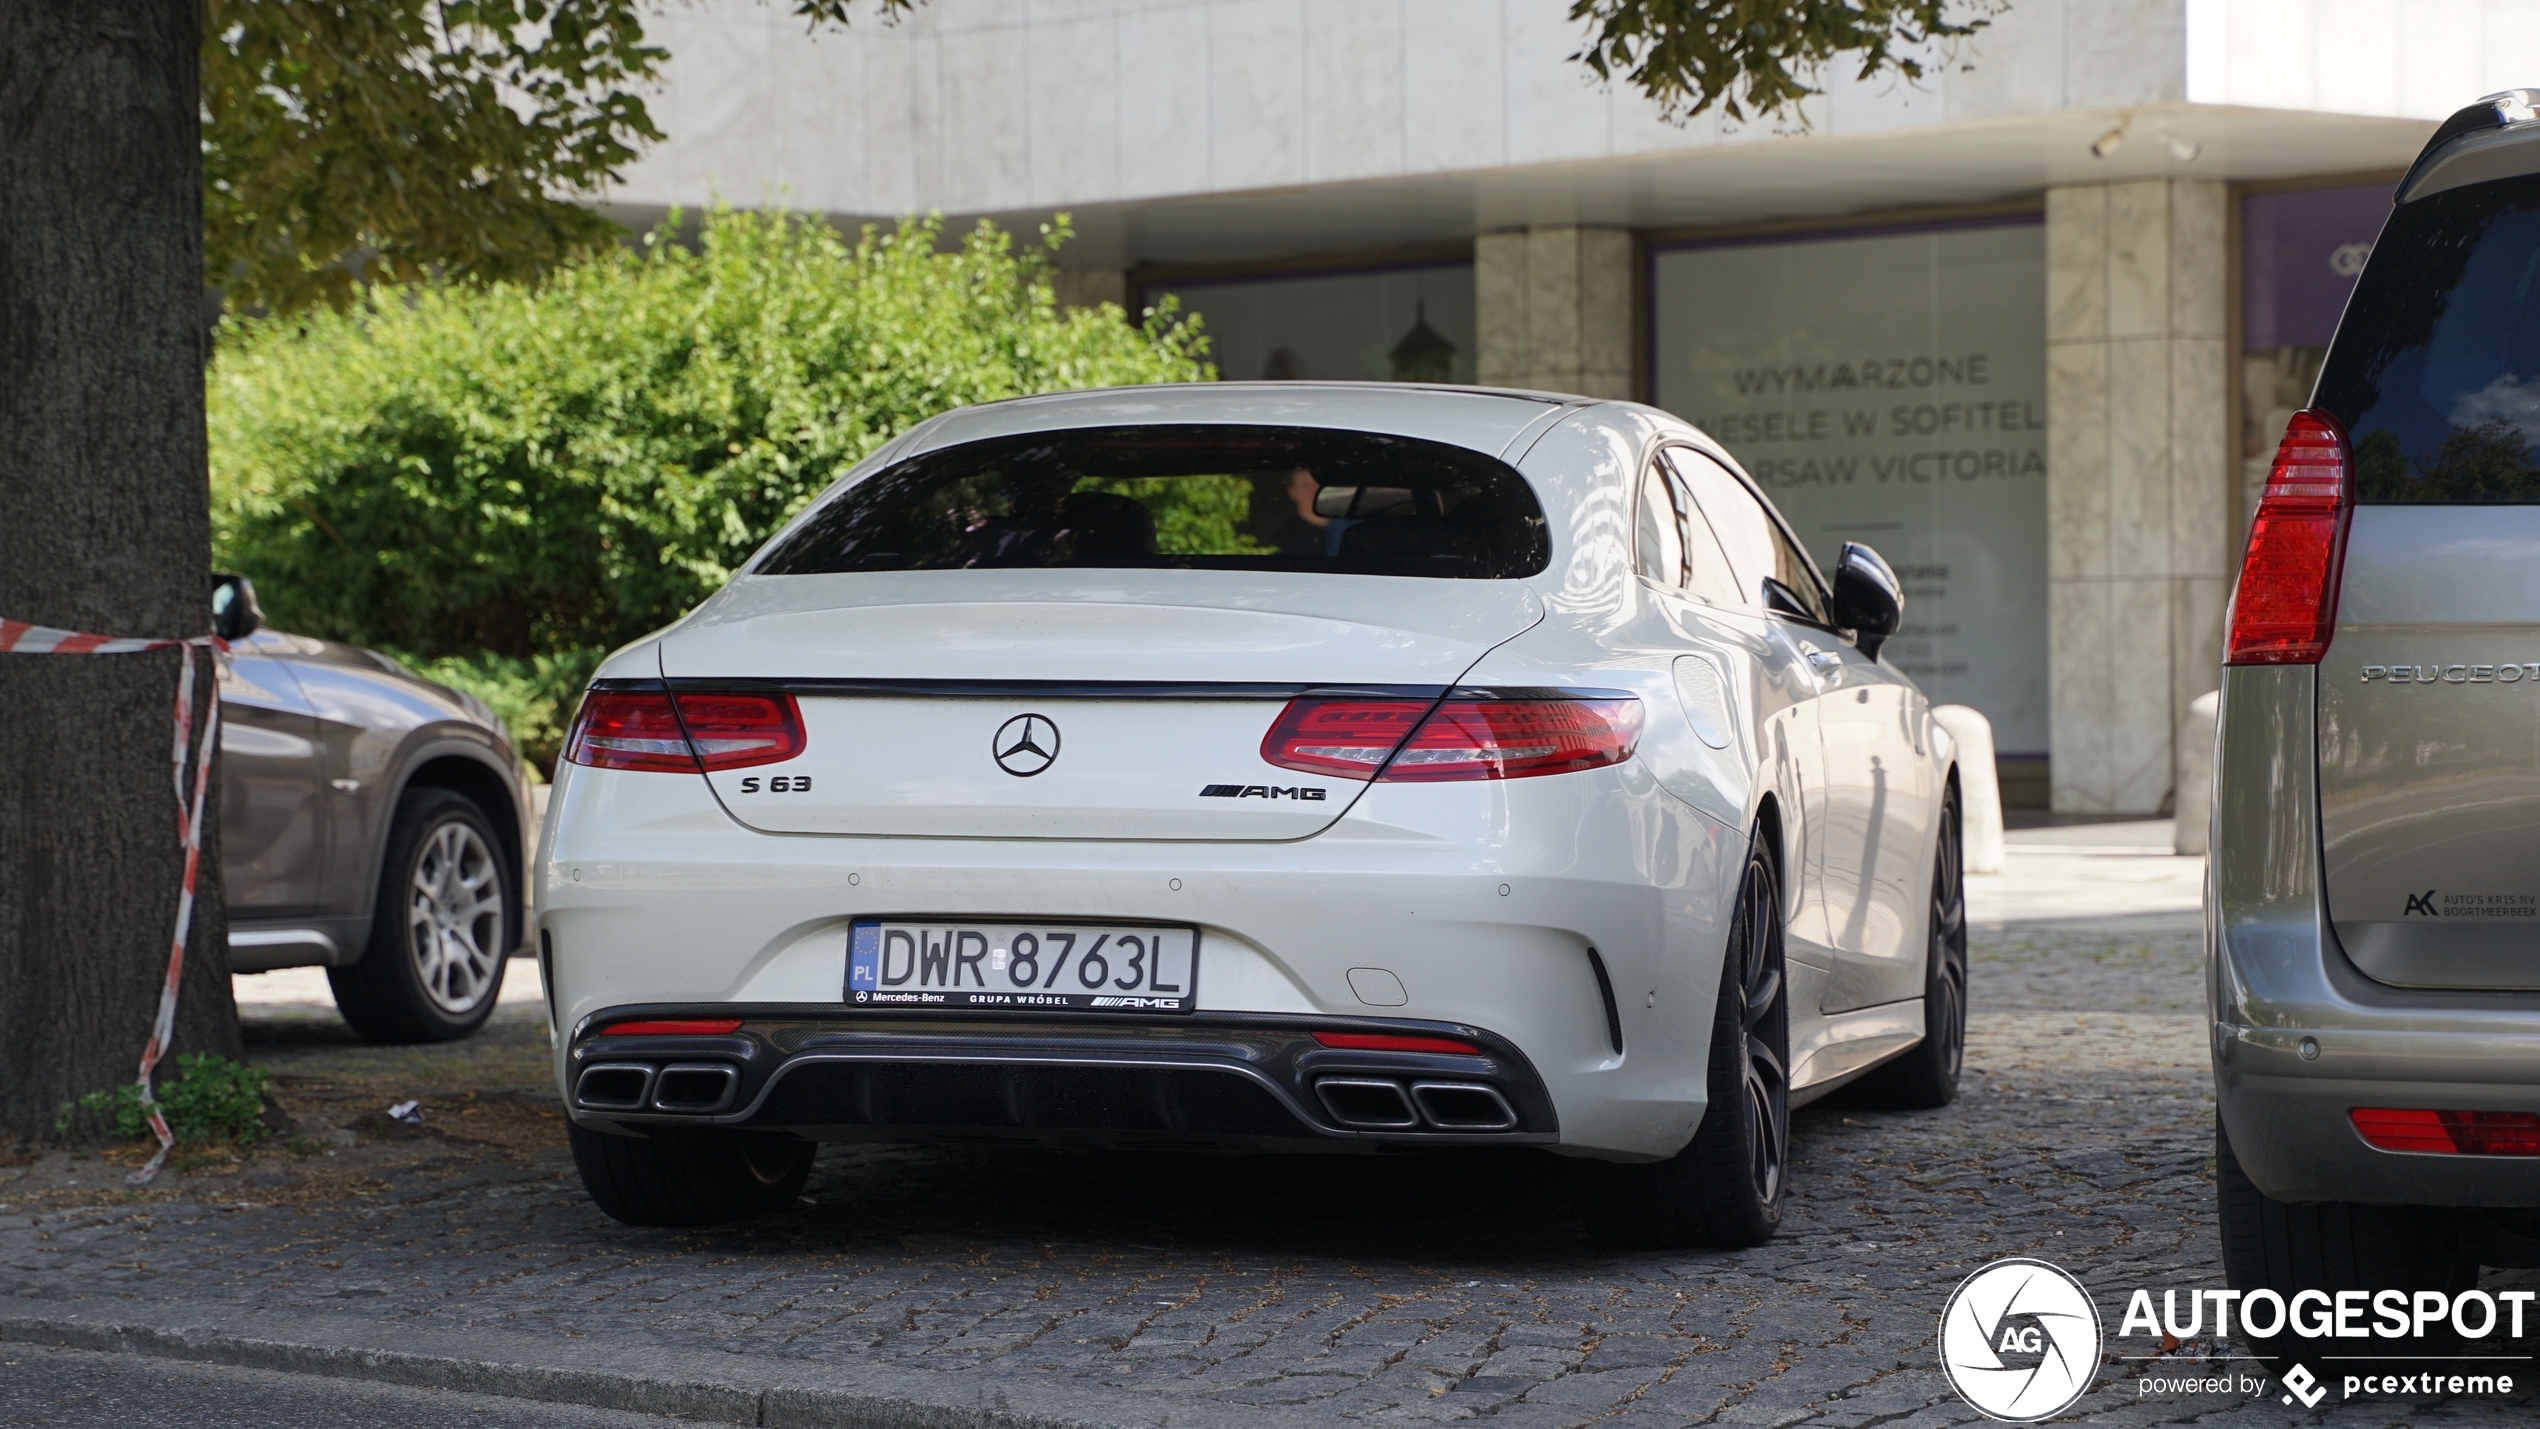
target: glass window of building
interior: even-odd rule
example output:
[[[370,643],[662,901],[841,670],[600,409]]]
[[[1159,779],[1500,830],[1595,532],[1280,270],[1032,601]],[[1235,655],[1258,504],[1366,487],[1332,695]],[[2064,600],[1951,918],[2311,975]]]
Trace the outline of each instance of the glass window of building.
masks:
[[[1717,437],[1764,489],[1822,569],[1831,569],[1845,540],[1871,544],[1895,566],[1907,590],[1906,624],[1883,656],[1914,677],[1936,703],[1968,703],[1988,715],[2005,761],[2038,760],[2048,752],[2048,674],[2044,262],[2042,225],[2023,219],[1957,227],[1653,247],[1650,270],[1652,362],[1656,401]],[[1769,529],[1745,543],[1712,512],[1732,564],[1763,564]]]
[[[1468,261],[1418,266],[1262,276],[1150,281],[1142,285],[1142,304],[1151,304],[1169,292],[1202,317],[1219,377],[1226,380],[1301,379],[1472,383],[1475,379],[1476,333],[1473,269]]]

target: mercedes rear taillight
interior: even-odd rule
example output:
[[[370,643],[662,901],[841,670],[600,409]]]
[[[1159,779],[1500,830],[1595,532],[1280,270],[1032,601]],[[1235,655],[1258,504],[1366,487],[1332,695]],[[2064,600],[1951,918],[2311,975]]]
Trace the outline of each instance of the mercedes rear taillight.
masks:
[[[1280,768],[1361,780],[1370,779],[1422,720],[1433,703],[1428,700],[1304,696],[1288,703],[1264,739],[1261,750],[1263,759]]]
[[[1390,782],[1433,782],[1510,779],[1581,771],[1625,762],[1634,752],[1642,726],[1641,703],[1631,696],[1504,698],[1456,695],[1439,702],[1309,696],[1290,702],[1264,739],[1261,756],[1275,766],[1311,773]]]
[[[675,696],[663,689],[596,689],[587,694],[567,738],[565,757],[570,762],[599,768],[688,773],[736,769],[790,760],[804,751],[805,737],[799,709],[792,695],[691,691]]]
[[[2252,526],[2229,618],[2225,663],[2230,665],[2315,664],[2322,658],[2332,632],[2346,521],[2351,504],[2350,451],[2346,432],[2334,417],[2314,409],[2294,414],[2284,434]]]

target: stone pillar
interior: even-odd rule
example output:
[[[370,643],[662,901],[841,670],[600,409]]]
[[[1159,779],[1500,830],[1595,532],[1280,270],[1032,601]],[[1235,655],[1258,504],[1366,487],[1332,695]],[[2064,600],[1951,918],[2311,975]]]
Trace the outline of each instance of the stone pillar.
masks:
[[[2194,699],[2218,686],[2222,615],[2231,576],[2236,523],[2226,404],[2226,185],[2213,181],[2147,180],[2049,189],[2046,212],[2049,460],[2050,709],[2053,807],[2061,812],[2153,815],[2174,795],[2181,733]]]
[[[1627,229],[1552,227],[1481,235],[1474,246],[1478,340],[1477,377],[1482,385],[1538,389],[1606,398],[1634,398],[1632,236]]]

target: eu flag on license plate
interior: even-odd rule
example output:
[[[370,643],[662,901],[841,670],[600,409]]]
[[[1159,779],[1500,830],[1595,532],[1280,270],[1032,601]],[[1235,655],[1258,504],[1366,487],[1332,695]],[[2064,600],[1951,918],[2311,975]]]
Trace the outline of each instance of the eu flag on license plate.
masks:
[[[851,930],[848,988],[851,993],[876,991],[879,987],[880,943],[880,927],[874,924],[857,924]]]

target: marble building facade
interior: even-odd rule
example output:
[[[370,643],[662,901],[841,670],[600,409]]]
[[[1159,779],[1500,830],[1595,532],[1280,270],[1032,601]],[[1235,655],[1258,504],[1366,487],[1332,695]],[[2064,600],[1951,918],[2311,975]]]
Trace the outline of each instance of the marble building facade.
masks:
[[[718,201],[791,205],[851,225],[925,212],[1032,228],[1064,210],[1078,235],[1059,255],[1062,300],[1139,307],[1170,293],[1210,324],[1223,376],[1392,377],[1411,352],[1456,380],[1674,403],[1761,474],[1813,546],[1859,535],[1891,554],[1933,617],[1917,638],[1935,695],[1985,707],[2005,751],[2006,793],[2072,813],[2153,813],[2172,799],[2187,703],[2217,685],[2221,622],[2246,520],[2250,477],[2326,339],[2315,330],[2389,186],[2443,115],[2493,89],[2539,83],[2540,0],[2012,0],[1977,37],[1930,50],[1921,83],[1831,73],[1797,116],[1740,125],[1712,113],[1674,125],[1628,88],[1593,83],[1565,0],[925,0],[908,19],[812,32],[781,1],[713,0],[651,22],[673,61],[652,113],[667,135],[605,200],[631,223]],[[1939,483],[1929,494],[1862,496],[1891,472]],[[1800,392],[1882,368],[1893,381],[1879,391]],[[2004,605],[2026,609],[2027,625],[1985,625]],[[2243,229],[2277,246],[2252,259]]]

